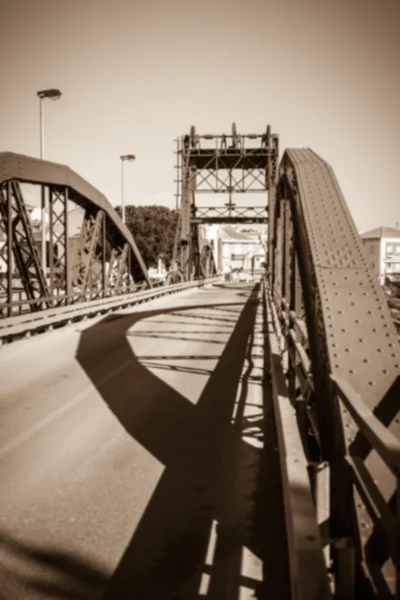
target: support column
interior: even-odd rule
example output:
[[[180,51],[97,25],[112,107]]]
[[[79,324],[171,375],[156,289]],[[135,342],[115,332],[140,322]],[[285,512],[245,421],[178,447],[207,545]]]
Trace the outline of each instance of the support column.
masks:
[[[65,238],[65,292],[67,297],[72,294],[72,282],[71,259],[71,252],[69,238],[69,223],[68,200],[68,188],[66,185],[64,188],[64,216]],[[68,303],[68,297],[66,302]]]
[[[101,254],[102,270],[101,274],[102,288],[102,293],[104,297],[107,289],[107,283],[106,260],[107,241],[106,230],[106,217],[104,216],[102,223],[101,229],[102,229],[101,233],[102,245]]]
[[[59,296],[68,294],[68,226],[67,191],[66,187],[59,188],[55,187],[51,187],[49,191],[49,258],[50,280],[50,293],[53,299],[55,294]]]
[[[12,210],[12,198],[11,181],[7,181],[7,186],[7,254],[7,301],[9,305],[8,312],[8,316],[12,316],[13,310],[12,311],[13,293],[13,233]]]
[[[283,273],[282,277],[283,281],[283,291],[282,295],[286,300],[288,307],[291,307],[291,289],[292,265],[291,254],[292,256],[292,227],[290,203],[290,200],[282,200],[281,205],[283,212]]]
[[[55,201],[53,188],[50,188],[49,193],[49,286],[50,296],[53,300],[55,286],[54,251],[54,245],[56,244],[54,228],[54,199]],[[42,221],[43,224],[43,218]]]

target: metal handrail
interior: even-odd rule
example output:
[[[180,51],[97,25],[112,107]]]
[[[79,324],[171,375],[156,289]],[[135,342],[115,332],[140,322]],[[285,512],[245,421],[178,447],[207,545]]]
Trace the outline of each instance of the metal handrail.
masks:
[[[331,374],[330,378],[335,385],[339,397],[351,415],[361,432],[376,451],[391,471],[398,477],[400,476],[400,441],[390,430],[385,427],[363,402],[360,396],[353,388],[349,382],[340,377]]]
[[[9,302],[5,302],[0,305],[0,309],[4,309],[26,305],[49,303],[55,303],[63,301],[76,300],[86,298],[86,301],[95,300],[114,296],[131,294],[143,289],[144,285],[140,284],[133,289],[128,289],[125,291],[112,289],[106,290],[95,290],[91,292],[78,292],[74,293],[34,298],[35,299],[26,299]],[[153,287],[159,287],[158,285]]]
[[[36,312],[31,312],[18,316],[6,318],[0,321],[0,342],[2,338],[11,339],[16,336],[22,335],[36,330],[51,327],[57,324],[62,324],[76,318],[83,317],[106,310],[110,310],[117,309],[126,305],[130,305],[153,299],[171,293],[181,291],[198,286],[216,282],[220,277],[215,277],[207,279],[201,278],[187,282],[156,288],[152,288],[144,291],[113,297],[91,302],[63,306]]]
[[[272,398],[275,419],[285,513],[291,589],[291,599],[296,600],[332,600],[327,566],[325,562],[323,543],[319,528],[308,469],[308,462],[304,450],[294,408],[291,401],[276,331],[278,317],[275,305],[264,281],[264,303],[267,322],[266,332],[272,388]]]

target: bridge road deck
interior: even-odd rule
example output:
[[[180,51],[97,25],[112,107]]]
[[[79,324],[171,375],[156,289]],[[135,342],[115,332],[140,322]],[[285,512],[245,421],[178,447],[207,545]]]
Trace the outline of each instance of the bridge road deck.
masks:
[[[264,351],[263,346],[261,292],[255,284],[221,284],[170,296],[4,347],[0,353],[0,465],[1,481],[0,504],[0,597],[9,600],[56,598],[184,600],[202,598],[235,599],[289,597],[283,507],[271,405],[262,388]]]

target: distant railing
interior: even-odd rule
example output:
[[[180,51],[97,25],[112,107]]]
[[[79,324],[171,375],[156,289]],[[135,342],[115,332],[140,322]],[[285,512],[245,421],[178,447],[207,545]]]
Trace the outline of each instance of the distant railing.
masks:
[[[159,287],[118,295],[114,295],[82,302],[82,295],[78,295],[81,301],[72,302],[43,310],[26,312],[22,314],[0,319],[0,342],[8,341],[37,332],[46,331],[61,325],[84,318],[127,307],[166,295],[216,282],[221,278],[214,277],[209,279],[198,279],[194,281]]]
[[[126,287],[117,288],[112,286],[106,290],[100,289],[92,289],[86,292],[76,292],[69,294],[55,294],[52,296],[42,297],[31,299],[26,298],[25,289],[14,290],[14,295],[18,295],[19,299],[8,303],[5,296],[0,296],[0,319],[23,314],[27,312],[36,312],[50,308],[55,308],[63,306],[72,305],[79,302],[87,302],[129,294],[147,289],[147,282],[142,282],[130,288]],[[156,283],[152,287],[158,287],[161,285]],[[32,306],[36,308],[32,311]]]

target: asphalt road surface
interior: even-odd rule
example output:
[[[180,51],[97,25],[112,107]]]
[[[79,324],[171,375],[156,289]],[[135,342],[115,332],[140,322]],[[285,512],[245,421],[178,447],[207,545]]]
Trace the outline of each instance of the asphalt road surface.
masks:
[[[257,284],[223,284],[167,297],[2,347],[0,354],[0,598],[5,600],[82,599],[185,600],[206,599],[289,598],[278,460],[269,399],[262,386],[263,360],[262,308]]]

